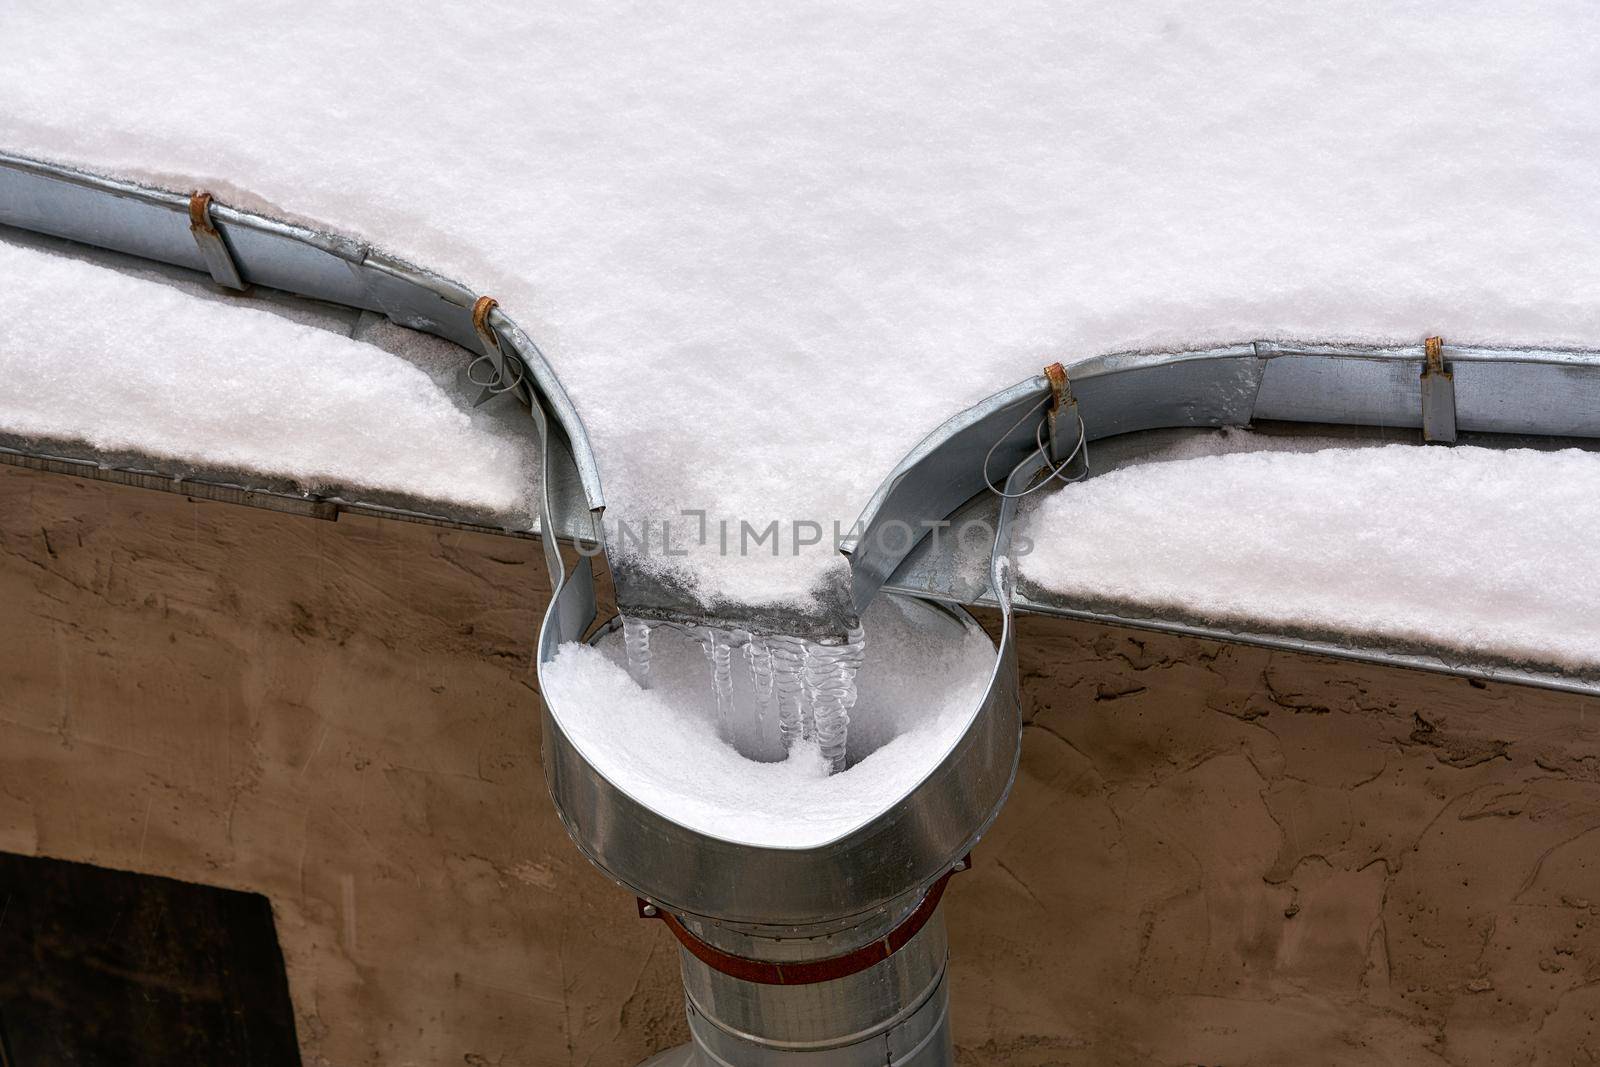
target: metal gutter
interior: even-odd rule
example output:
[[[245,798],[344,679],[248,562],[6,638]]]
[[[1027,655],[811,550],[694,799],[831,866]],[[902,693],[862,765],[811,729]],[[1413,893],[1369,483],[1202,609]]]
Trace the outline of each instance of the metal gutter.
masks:
[[[1262,420],[1423,429],[1440,441],[1468,432],[1600,437],[1600,351],[1455,345],[1369,346],[1273,339],[1173,352],[1128,352],[1089,357],[1066,366],[1066,383],[1088,442],[1150,429],[1239,426]],[[472,319],[479,297],[458,284],[353,240],[188,196],[0,152],[0,223],[201,272],[225,286],[261,286],[352,308],[371,310],[479,353],[486,346]],[[1052,396],[1052,384],[1041,374],[994,395],[942,424],[901,461],[869,501],[845,550],[853,572],[848,603],[829,603],[814,620],[719,603],[724,614],[745,613],[751,625],[834,628],[884,588],[951,603],[989,603],[986,592],[956,578],[959,560],[922,550],[929,529],[954,515],[1035,450],[1036,419]],[[298,494],[240,472],[176,472],[144,457],[101,457],[60,443],[0,442],[0,462],[324,517],[347,511],[525,536],[476,517],[437,511],[433,502],[358,500]],[[514,389],[543,427],[547,529],[587,547],[603,544],[601,478],[578,413],[535,343],[496,307],[484,317],[497,349],[512,352],[528,372]],[[1429,655],[1279,635],[1244,633],[1175,620],[1132,618],[1018,595],[1017,609],[1582,692],[1600,691],[1600,684],[1514,668],[1449,663]],[[667,618],[703,611],[693,592],[623,566],[618,589]]]
[[[428,507],[433,502],[418,502],[416,506],[391,505],[339,495],[311,495],[288,489],[266,488],[246,480],[231,481],[221,474],[198,476],[159,469],[145,461],[127,465],[110,463],[103,459],[57,454],[58,449],[23,449],[0,445],[0,464],[150,490],[180,494],[193,499],[215,501],[336,522],[342,514],[361,515],[523,539],[537,539],[542,535],[535,520],[522,529]],[[561,539],[577,542],[576,531],[560,531]]]
[[[1086,442],[1156,428],[1244,426],[1257,419],[1421,429],[1428,345],[1370,346],[1254,341],[1186,351],[1118,353],[1087,358],[1065,366],[1068,388],[1076,400]],[[1008,471],[1036,448],[1036,427],[1052,394],[1051,383],[1042,374],[996,394],[946,422],[927,437],[884,480],[856,523],[859,535],[842,549],[851,557],[856,607],[864,606],[929,531],[915,524],[947,517],[986,488],[996,471]],[[1438,353],[1453,379],[1453,431],[1600,437],[1600,351],[1494,348],[1440,343]],[[912,538],[886,535],[909,523]]]
[[[1196,618],[1159,617],[1071,600],[1034,585],[1020,574],[1011,607],[1018,613],[1048,615],[1108,626],[1116,626],[1475,679],[1590,695],[1600,695],[1600,673],[1567,672],[1515,662],[1457,657],[1441,651],[1316,632],[1266,632],[1212,623]],[[989,558],[981,543],[945,537],[937,544],[928,538],[906,555],[882,587],[883,591],[966,606],[998,607],[989,574]],[[1002,499],[985,491],[950,514],[949,522],[956,529],[994,529],[1002,510]],[[1168,444],[1180,431],[1157,430],[1121,437],[1118,467],[1140,452],[1141,438],[1152,438],[1151,444]],[[1470,434],[1461,440],[1465,444],[1526,448],[1531,442],[1527,438],[1504,435]],[[1393,442],[1404,430],[1370,428],[1370,434],[1360,434],[1366,428],[1344,424],[1353,437],[1370,436],[1376,443]],[[1311,424],[1281,424],[1270,428],[1290,434],[1317,434],[1330,428]],[[1534,439],[1566,435],[1529,434]],[[1585,442],[1600,449],[1600,440],[1590,439]]]
[[[943,973],[948,951],[937,910],[944,883],[967,866],[971,849],[995,820],[1019,773],[1022,726],[1015,632],[1008,598],[1014,567],[1009,544],[1011,507],[1004,509],[991,545],[991,586],[1000,592],[1001,632],[986,687],[961,736],[911,789],[861,826],[820,845],[787,848],[740,843],[683,825],[605,778],[565,730],[554,700],[544,700],[542,758],[552,801],[571,839],[600,871],[639,897],[639,916],[665,920],[678,938],[692,1043],[650,1062],[658,1064],[800,1063],[845,1067],[870,1063],[920,1067],[947,1067],[955,1062]],[[567,580],[557,556],[550,562],[555,593],[541,629],[537,659],[541,693],[550,693],[543,674],[565,645],[591,635],[597,611],[591,564],[586,558]],[[942,624],[978,630],[968,613],[921,603],[930,627]],[[1011,485],[1032,474],[1013,473]]]
[[[382,313],[396,323],[442,337],[476,353],[484,345],[472,319],[479,295],[457,283],[373,249],[361,242],[218,204],[201,192],[190,196],[90,174],[72,168],[0,153],[0,225],[71,240],[202,273],[227,286],[264,286],[316,300]],[[586,520],[605,506],[598,469],[577,411],[537,345],[500,309],[488,314],[487,325],[527,372],[513,389],[526,402],[548,410],[554,423],[550,439],[560,469],[576,476],[557,480],[559,528],[580,530],[588,541],[597,540],[596,524]]]

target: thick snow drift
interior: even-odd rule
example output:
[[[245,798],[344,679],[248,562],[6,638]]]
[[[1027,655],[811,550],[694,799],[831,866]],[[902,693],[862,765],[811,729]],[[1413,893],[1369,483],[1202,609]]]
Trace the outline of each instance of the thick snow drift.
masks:
[[[1383,639],[1462,655],[1593,670],[1600,662],[1600,454],[1569,449],[1557,452],[1391,445],[1373,448],[1237,453],[1131,465],[1057,491],[1033,509],[1022,530],[1035,544],[1020,561],[1022,577],[1077,604],[1195,617],[1245,630],[1296,630]]]
[[[235,302],[201,298],[171,286],[83,261],[0,242],[0,433],[49,439],[81,440],[104,452],[130,451],[220,470],[240,469],[293,480],[307,492],[329,492],[351,487],[446,503],[510,519],[531,515],[537,479],[533,435],[511,435],[464,411],[423,369],[382,348]],[[419,344],[449,347],[414,334]],[[386,324],[373,330],[408,333]]]
[[[356,235],[495,296],[547,351],[588,424],[615,519],[672,518],[683,508],[750,522],[853,519],[877,483],[923,434],[959,408],[1056,360],[1131,348],[1288,336],[1412,343],[1434,332],[1458,342],[1600,345],[1600,198],[1594,195],[1594,146],[1600,142],[1600,8],[1586,0],[1511,5],[1355,0],[1308,7],[1247,2],[906,3],[528,4],[491,0],[467,8],[330,0],[245,4],[197,24],[193,4],[12,0],[0,7],[0,147],[187,190]],[[677,564],[729,598],[798,601],[838,562],[827,540],[799,556],[721,556],[714,540]]]

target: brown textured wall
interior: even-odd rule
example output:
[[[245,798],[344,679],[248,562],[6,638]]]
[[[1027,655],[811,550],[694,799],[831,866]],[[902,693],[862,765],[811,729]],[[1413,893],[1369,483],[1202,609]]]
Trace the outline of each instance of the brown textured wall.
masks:
[[[1589,1064],[1600,1059],[1600,705],[1580,697],[1161,636],[1024,618],[1020,631],[1026,728],[1020,783],[950,911],[958,1032],[974,1064],[1116,1063]]]
[[[530,652],[545,588],[536,544],[351,517],[334,524],[0,467],[0,847],[260,891],[273,900],[308,1064],[628,1065],[683,1037],[672,942],[567,844],[541,780]],[[948,898],[957,1042],[965,1064],[1240,1063],[1586,1064],[1600,1060],[1600,748],[1600,709],[1582,698],[1032,618],[1021,623],[1027,731],[1017,793]]]
[[[531,648],[547,586],[536,543],[349,516],[334,523],[0,467],[0,847],[263,892],[272,899],[307,1064],[461,1065],[632,1063],[682,1030],[675,957],[659,930],[634,916],[632,899],[598,875],[571,847],[550,806],[540,771]]]

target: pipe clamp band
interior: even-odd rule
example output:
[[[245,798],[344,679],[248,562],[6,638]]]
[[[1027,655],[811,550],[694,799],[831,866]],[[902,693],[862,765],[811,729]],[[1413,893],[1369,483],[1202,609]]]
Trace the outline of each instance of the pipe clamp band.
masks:
[[[936,911],[948,881],[953,874],[971,867],[970,858],[960,861],[933,884],[916,907],[896,926],[884,936],[851,952],[823,959],[777,963],[733,955],[704,942],[683,926],[675,916],[642,899],[638,900],[640,917],[661,919],[687,951],[712,969],[736,979],[757,984],[793,986],[817,984],[851,976],[887,959],[904,946],[924,927]]]

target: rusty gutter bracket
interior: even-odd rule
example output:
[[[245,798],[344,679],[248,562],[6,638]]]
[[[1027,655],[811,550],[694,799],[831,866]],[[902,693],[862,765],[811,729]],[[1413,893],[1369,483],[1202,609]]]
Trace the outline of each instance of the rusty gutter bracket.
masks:
[[[1047,415],[1049,459],[1056,465],[1064,464],[1080,446],[1082,425],[1078,410],[1078,403],[1063,365],[1058,362],[1046,366],[1043,372],[1052,389]]]
[[[472,323],[484,352],[469,364],[468,379],[481,390],[471,406],[478,407],[499,394],[511,391],[533,403],[531,393],[526,386],[524,367],[516,355],[507,352],[490,320],[490,315],[497,306],[497,300],[488,296],[481,296],[475,301],[472,311]],[[479,369],[486,362],[491,372],[486,376]]]
[[[212,197],[208,192],[196,191],[191,196],[189,202],[190,231],[213,279],[218,285],[241,292],[247,288],[225,239],[211,218]]]
[[[1424,367],[1420,378],[1423,438],[1427,442],[1454,443],[1457,438],[1456,405],[1452,372],[1443,361],[1441,337],[1434,336],[1426,339],[1424,347],[1425,358]]]

